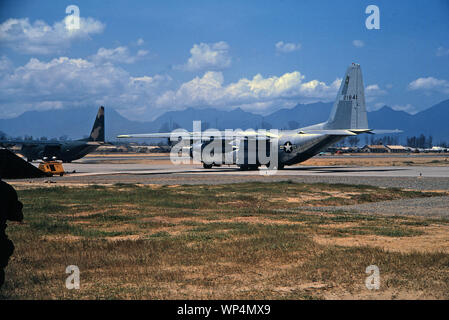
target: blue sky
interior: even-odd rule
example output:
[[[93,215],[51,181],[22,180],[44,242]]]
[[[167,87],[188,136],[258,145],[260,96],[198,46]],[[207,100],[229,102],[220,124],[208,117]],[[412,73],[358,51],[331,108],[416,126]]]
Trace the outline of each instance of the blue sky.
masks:
[[[255,113],[267,114],[280,108],[319,101],[333,101],[346,68],[352,62],[360,63],[363,71],[368,110],[374,110],[386,105],[412,113],[425,109],[449,97],[449,0],[415,1],[243,1],[9,1],[0,3],[0,118],[14,117],[25,111],[104,104],[133,119],[148,120],[169,110],[179,110],[189,107],[203,108],[210,107],[227,110],[239,107]],[[367,30],[365,8],[372,3],[380,8],[380,30]],[[80,10],[80,29],[68,30],[65,25],[67,5],[77,5]]]

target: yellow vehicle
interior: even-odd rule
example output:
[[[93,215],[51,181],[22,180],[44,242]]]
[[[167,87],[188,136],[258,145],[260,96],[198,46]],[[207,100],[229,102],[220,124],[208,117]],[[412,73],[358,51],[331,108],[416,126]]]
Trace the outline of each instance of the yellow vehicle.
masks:
[[[63,176],[64,172],[62,162],[54,161],[45,161],[40,163],[38,168],[49,175],[52,176],[56,174],[57,175]]]

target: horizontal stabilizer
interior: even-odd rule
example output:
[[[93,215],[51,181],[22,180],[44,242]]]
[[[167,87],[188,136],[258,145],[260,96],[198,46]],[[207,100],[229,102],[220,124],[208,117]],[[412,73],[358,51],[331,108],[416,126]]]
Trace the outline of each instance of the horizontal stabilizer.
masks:
[[[363,133],[367,133],[371,131],[371,129],[312,129],[310,130],[302,130],[297,133],[302,134],[315,134],[326,135],[347,136],[352,136],[357,135]]]
[[[305,129],[307,130],[302,130],[297,133],[302,134],[319,134],[328,135],[347,136],[351,136],[360,134],[364,133],[375,134],[379,134],[400,133],[404,131],[398,129],[392,130],[384,130],[362,129],[311,129],[309,130]]]
[[[375,129],[368,133],[375,134],[384,134],[397,133],[401,133],[404,131],[397,129],[392,130],[390,129]]]

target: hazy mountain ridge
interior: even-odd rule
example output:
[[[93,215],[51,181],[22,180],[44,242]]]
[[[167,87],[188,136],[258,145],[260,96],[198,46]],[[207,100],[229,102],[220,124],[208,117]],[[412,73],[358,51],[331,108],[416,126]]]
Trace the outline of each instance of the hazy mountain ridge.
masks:
[[[244,111],[239,108],[228,111],[217,110],[212,108],[204,109],[189,108],[181,111],[171,111],[165,113],[153,121],[142,122],[130,120],[124,117],[112,108],[105,107],[105,123],[107,140],[115,140],[116,135],[130,133],[144,133],[165,131],[180,127],[192,131],[192,120],[202,120],[203,128],[232,129],[238,128],[245,129],[251,128],[255,129],[264,128],[292,129],[326,121],[330,113],[333,103],[319,103],[305,105],[299,104],[290,109],[281,109],[267,116],[263,116]],[[0,119],[0,130],[13,137],[30,135],[36,138],[43,136],[50,138],[58,138],[63,135],[67,135],[72,139],[78,139],[90,134],[97,110],[96,106],[82,108],[26,112],[16,118],[8,119]],[[422,134],[432,135],[436,143],[443,141],[449,142],[449,100],[445,100],[414,115],[401,111],[396,111],[387,106],[367,114],[370,128],[377,129],[400,129],[405,132],[401,134],[401,138]]]

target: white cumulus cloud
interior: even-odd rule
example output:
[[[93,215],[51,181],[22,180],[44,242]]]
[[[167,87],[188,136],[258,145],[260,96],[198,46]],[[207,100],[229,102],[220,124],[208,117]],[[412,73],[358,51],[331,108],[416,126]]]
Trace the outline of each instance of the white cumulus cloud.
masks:
[[[208,70],[219,70],[227,68],[231,65],[231,58],[229,55],[229,45],[223,41],[209,44],[206,43],[194,44],[190,51],[191,55],[186,64],[176,68],[189,71]]]
[[[275,44],[276,51],[280,53],[289,53],[291,52],[300,50],[301,46],[301,44],[299,43],[285,43],[282,41],[280,41]]]
[[[393,105],[391,108],[394,110],[399,111],[403,111],[412,114],[414,114],[418,112],[418,110],[416,110],[415,106],[414,106],[410,104],[405,104],[407,105]]]
[[[20,53],[33,54],[49,54],[62,51],[70,47],[71,42],[77,39],[89,39],[91,35],[103,32],[105,25],[99,21],[92,18],[80,18],[80,29],[71,29],[66,27],[66,20],[71,16],[66,16],[66,18],[53,24],[52,26],[41,20],[37,20],[31,24],[28,18],[16,19],[8,19],[0,25],[0,44],[7,46]]]
[[[439,79],[432,77],[421,77],[409,83],[408,88],[410,90],[420,90],[426,92],[438,92],[442,93],[447,94],[449,93],[449,81],[443,79]]]
[[[377,97],[386,95],[387,93],[387,91],[381,88],[380,87],[378,84],[373,84],[365,87],[365,92],[366,102],[370,102],[374,101]]]
[[[298,71],[288,72],[280,75],[264,76],[258,73],[251,78],[245,77],[233,82],[226,83],[222,71],[208,71],[176,87],[171,78],[165,75],[132,74],[121,67],[117,62],[131,61],[139,57],[139,53],[131,54],[125,49],[103,49],[86,59],[62,57],[47,60],[32,58],[22,66],[14,67],[6,56],[0,59],[0,67],[5,66],[0,72],[0,118],[15,116],[25,111],[56,108],[70,108],[80,106],[96,106],[102,104],[125,112],[128,117],[135,119],[148,119],[169,110],[177,110],[189,107],[201,108],[210,107],[227,110],[239,107],[245,110],[260,113],[268,113],[281,108],[293,106],[299,103],[310,103],[320,101],[333,101],[341,84],[341,79],[328,83],[316,79],[307,81],[304,75]],[[369,90],[377,91],[375,86]]]
[[[139,59],[147,55],[149,51],[143,50],[138,50],[137,55],[132,55],[127,47],[119,46],[119,47],[112,49],[100,48],[94,56],[92,56],[92,60],[99,62],[111,62],[120,63],[131,64],[135,62]]]
[[[1,73],[1,72],[5,72],[12,69],[13,65],[12,61],[6,56],[4,55],[0,57],[0,75]]]
[[[112,106],[117,109],[126,110],[131,117],[136,117],[137,113],[146,111],[155,100],[159,92],[171,79],[167,76],[160,75],[133,77],[125,70],[110,63],[98,63],[94,60],[78,59],[73,59],[66,57],[59,57],[46,62],[33,57],[29,62],[8,72],[0,74],[0,95],[2,99],[0,106],[0,117],[14,116],[28,110],[34,110],[104,104],[106,106]]]
[[[256,75],[251,79],[244,78],[224,86],[224,78],[222,72],[208,71],[201,77],[197,77],[183,84],[176,90],[170,90],[161,95],[157,100],[157,105],[161,107],[174,107],[178,108],[191,107],[205,107],[230,108],[238,106],[244,109],[259,112],[263,112],[275,106],[284,106],[288,102],[309,102],[330,100],[334,99],[342,79],[337,79],[332,83],[328,85],[326,83],[316,80],[304,82],[304,77],[300,72],[296,71],[278,76],[274,76],[265,78],[259,74]]]

